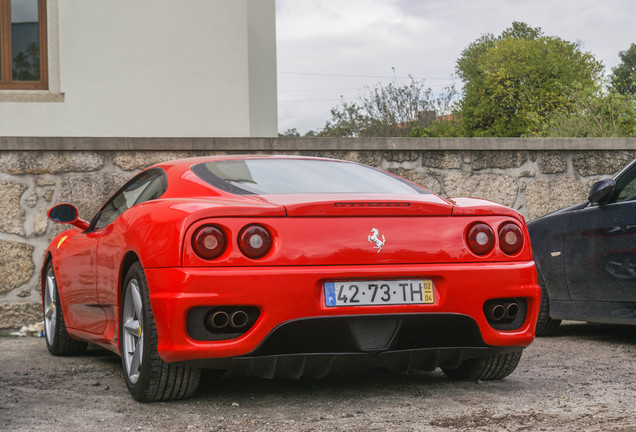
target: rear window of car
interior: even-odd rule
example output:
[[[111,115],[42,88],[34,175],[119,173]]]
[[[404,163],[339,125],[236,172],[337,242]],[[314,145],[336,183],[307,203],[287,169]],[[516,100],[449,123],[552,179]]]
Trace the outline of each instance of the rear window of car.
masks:
[[[359,193],[396,194],[431,193],[396,176],[374,168],[354,163],[326,160],[302,159],[241,159],[206,162],[192,167],[193,172],[209,184],[227,192],[240,195],[299,194],[324,193]]]

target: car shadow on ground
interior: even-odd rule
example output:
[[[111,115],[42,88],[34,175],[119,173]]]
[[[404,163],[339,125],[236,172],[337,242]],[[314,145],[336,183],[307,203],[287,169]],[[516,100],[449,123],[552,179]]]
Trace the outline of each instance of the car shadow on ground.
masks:
[[[546,337],[552,338],[569,337],[577,339],[582,339],[604,341],[611,343],[632,344],[636,343],[636,326],[630,325],[623,325],[603,324],[567,321],[561,324],[554,334]]]
[[[363,393],[370,397],[395,394],[406,391],[425,396],[436,388],[461,385],[471,385],[475,383],[461,383],[449,380],[439,368],[434,371],[413,371],[407,374],[393,372],[383,369],[376,369],[361,372],[353,371],[332,374],[319,378],[304,377],[297,379],[276,377],[271,379],[248,376],[227,376],[224,371],[203,369],[196,399],[215,401],[229,398],[244,400],[256,397],[259,398],[272,395],[278,395],[282,398],[293,397],[300,400],[320,396],[338,395],[339,399],[358,396]],[[73,363],[84,364],[87,360],[98,365],[97,369],[121,379],[124,387],[121,357],[97,345],[89,344],[87,350],[83,355],[66,359]],[[69,364],[69,371],[73,368]]]
[[[205,369],[202,373],[201,388],[218,387],[209,393],[218,393],[220,384],[226,383],[236,387],[231,390],[241,389],[248,393],[252,391],[275,391],[283,388],[287,391],[295,391],[304,393],[308,390],[315,391],[329,391],[333,389],[353,388],[371,391],[378,388],[402,387],[416,381],[427,381],[435,383],[449,380],[439,370],[435,372],[415,372],[408,374],[392,373],[383,369],[375,369],[367,372],[330,374],[319,378],[304,377],[296,379],[277,377],[271,379],[246,376],[227,376],[221,371]]]
[[[319,378],[311,378],[303,377],[298,379],[280,378],[267,379],[255,377],[237,376],[226,377],[214,370],[203,370],[200,386],[196,397],[202,400],[207,399],[212,400],[222,397],[243,400],[278,394],[283,398],[292,398],[297,401],[308,400],[318,397],[328,399],[332,397],[341,400],[364,397],[369,398],[392,398],[405,392],[424,398],[431,397],[442,389],[467,389],[486,386],[494,386],[505,392],[514,392],[522,384],[513,379],[480,383],[453,381],[446,377],[440,369],[431,372],[425,371],[414,371],[407,374],[396,373],[383,369],[375,369],[368,372],[332,374]]]

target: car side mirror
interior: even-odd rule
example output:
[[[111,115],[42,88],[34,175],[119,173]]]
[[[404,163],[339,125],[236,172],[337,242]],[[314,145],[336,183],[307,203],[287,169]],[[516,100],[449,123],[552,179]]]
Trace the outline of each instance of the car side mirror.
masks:
[[[84,230],[88,229],[89,223],[83,220],[78,218],[78,213],[77,209],[73,205],[67,204],[60,204],[51,208],[48,213],[48,218],[53,221],[57,223],[65,223],[70,224]]]
[[[595,203],[599,205],[605,205],[614,191],[615,190],[616,184],[615,180],[608,178],[597,181],[593,184],[588,195],[588,199],[591,203]]]

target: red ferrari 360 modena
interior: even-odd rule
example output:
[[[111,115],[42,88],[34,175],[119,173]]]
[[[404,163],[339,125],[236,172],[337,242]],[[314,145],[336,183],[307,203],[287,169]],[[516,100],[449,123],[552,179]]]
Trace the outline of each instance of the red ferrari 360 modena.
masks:
[[[139,173],[110,198],[90,222],[79,219],[76,208],[66,203],[49,210],[50,220],[75,226],[55,237],[46,251],[42,273],[43,306],[47,347],[53,355],[81,354],[89,341],[121,355],[125,379],[132,396],[139,401],[174,400],[194,395],[202,368],[221,369],[230,373],[270,377],[322,376],[334,370],[382,368],[403,372],[441,368],[449,378],[467,380],[501,379],[514,371],[523,349],[533,341],[540,293],[526,225],[518,211],[490,202],[471,198],[443,199],[402,178],[368,166],[338,160],[284,156],[223,156],[180,160],[158,164]]]

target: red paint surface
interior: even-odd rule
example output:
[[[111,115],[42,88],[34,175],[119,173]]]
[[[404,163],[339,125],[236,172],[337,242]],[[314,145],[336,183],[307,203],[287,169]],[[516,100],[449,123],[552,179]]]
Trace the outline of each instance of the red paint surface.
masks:
[[[237,196],[215,189],[190,172],[190,166],[211,158],[201,158],[160,164],[168,177],[168,189],[161,198],[134,206],[100,231],[84,232],[75,228],[57,236],[46,250],[53,262],[68,330],[74,337],[96,343],[119,353],[118,333],[123,264],[127,254],[135,254],[143,266],[149,286],[151,302],[159,337],[159,354],[166,362],[238,356],[254,350],[273,328],[287,321],[300,318],[339,315],[421,313],[455,313],[468,315],[476,321],[486,343],[495,346],[527,346],[533,341],[540,294],[527,231],[522,217],[514,210],[487,201],[472,199],[445,200],[432,194],[392,195],[299,195]],[[434,280],[436,302],[430,305],[412,305],[349,307],[325,307],[322,284],[326,281],[402,279],[421,278]],[[244,336],[228,341],[202,342],[189,339],[186,329],[186,313],[194,306],[238,305],[257,306],[261,312],[257,322]],[[508,256],[499,250],[497,238],[494,250],[485,256],[474,255],[466,246],[466,230],[475,221],[487,223],[496,234],[503,223],[515,222],[523,232],[524,246],[516,256]],[[527,299],[528,313],[522,328],[512,331],[495,331],[486,321],[482,307],[486,299],[518,297]],[[227,236],[228,247],[218,259],[208,261],[196,256],[191,245],[192,233],[205,223],[220,227]],[[237,237],[242,227],[253,223],[264,225],[273,236],[273,246],[268,254],[256,261],[245,257],[238,248]],[[374,227],[387,240],[379,253],[367,239]]]

